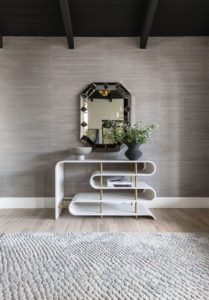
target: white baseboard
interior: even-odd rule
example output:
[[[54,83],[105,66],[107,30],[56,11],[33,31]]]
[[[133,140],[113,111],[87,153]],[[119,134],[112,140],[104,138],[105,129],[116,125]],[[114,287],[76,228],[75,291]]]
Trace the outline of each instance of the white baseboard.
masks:
[[[151,201],[146,201],[147,208],[209,208],[209,197],[157,197]],[[23,208],[27,209],[28,208],[54,208],[54,197],[0,197],[0,209],[10,209]]]
[[[55,206],[53,197],[0,197],[0,209],[10,209],[14,208],[15,209],[20,208],[24,209],[33,208],[54,208]]]
[[[146,202],[148,208],[209,208],[209,197],[156,197],[154,200]]]

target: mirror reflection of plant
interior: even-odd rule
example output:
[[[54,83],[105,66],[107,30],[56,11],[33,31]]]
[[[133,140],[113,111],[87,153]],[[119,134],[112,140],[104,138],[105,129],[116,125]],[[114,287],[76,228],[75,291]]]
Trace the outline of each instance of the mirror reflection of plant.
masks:
[[[109,129],[110,128],[106,128],[104,129],[108,129],[110,130],[107,130],[103,131],[103,142],[104,140],[108,141],[105,143],[109,143],[114,144],[114,138],[113,133],[111,128]]]
[[[114,140],[116,144],[128,144],[132,143],[137,144],[143,144],[147,143],[150,139],[151,134],[153,130],[157,128],[159,126],[155,123],[150,123],[143,127],[141,122],[138,122],[132,126],[129,124],[123,124],[123,126],[119,128],[113,128],[113,132]]]
[[[118,144],[117,143],[115,139],[114,133],[120,129],[124,126],[124,122],[121,120],[103,120],[102,123],[102,133],[103,143],[105,139],[106,141],[107,139],[106,143],[114,144]]]
[[[123,125],[119,127],[115,127],[112,129],[112,133],[113,139],[115,144],[119,145],[123,144],[124,134],[125,125],[126,126],[128,125],[123,124]]]
[[[102,123],[102,127],[105,128],[113,128],[117,125],[115,120],[103,120]]]

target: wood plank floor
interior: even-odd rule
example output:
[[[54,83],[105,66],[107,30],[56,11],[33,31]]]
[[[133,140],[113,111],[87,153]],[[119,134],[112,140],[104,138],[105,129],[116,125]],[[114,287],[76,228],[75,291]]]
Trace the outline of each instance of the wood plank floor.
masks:
[[[0,233],[19,232],[76,232],[80,231],[87,232],[97,231],[104,232],[113,232],[117,231],[130,232],[209,232],[209,209],[154,209],[152,210],[156,217],[156,220],[146,219],[140,218],[136,219],[131,217],[106,217],[102,219],[98,217],[75,217],[71,216],[66,211],[56,222],[53,218],[54,214],[54,210],[50,209],[2,209],[0,212]]]

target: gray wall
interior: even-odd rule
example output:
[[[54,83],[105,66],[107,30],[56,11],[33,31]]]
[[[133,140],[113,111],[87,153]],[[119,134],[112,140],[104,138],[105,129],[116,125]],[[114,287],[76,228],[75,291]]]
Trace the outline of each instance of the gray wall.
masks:
[[[133,105],[134,119],[146,122],[154,121],[159,123],[159,131],[154,135],[151,143],[142,147],[145,157],[156,162],[158,170],[154,178],[150,181],[156,189],[159,196],[209,196],[209,55],[208,38],[152,38],[147,50],[138,50],[138,39],[132,38],[76,38],[76,50],[68,50],[64,38],[18,38],[6,37],[5,42],[5,48],[0,50],[0,197],[13,196],[17,197],[54,196],[54,166],[57,161],[64,158],[69,158],[69,148],[79,144],[79,92],[88,84],[94,81],[120,81],[130,90],[133,96]],[[86,173],[90,173],[91,169],[88,165],[84,170],[80,168],[76,171],[79,178],[86,179]],[[70,188],[66,185],[67,194],[77,191],[76,184],[72,183]],[[84,190],[85,186],[82,183],[79,189]]]

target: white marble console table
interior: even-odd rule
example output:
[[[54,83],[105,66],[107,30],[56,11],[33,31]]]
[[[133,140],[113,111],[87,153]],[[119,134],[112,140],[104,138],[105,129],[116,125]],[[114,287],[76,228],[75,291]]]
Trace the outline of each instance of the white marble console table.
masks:
[[[98,165],[98,170],[91,175],[89,183],[95,191],[94,193],[77,193],[73,198],[69,206],[70,213],[77,216],[125,216],[143,216],[154,217],[146,206],[146,201],[152,201],[156,196],[155,190],[149,185],[142,181],[142,177],[150,176],[154,174],[156,170],[156,167],[154,163],[150,161],[140,161],[118,160],[86,160],[82,161],[74,160],[67,160],[65,161],[61,161],[56,164],[55,171],[55,219],[58,219],[61,213],[62,202],[65,198],[64,191],[64,166],[68,164],[94,164]],[[132,186],[116,187],[111,187],[107,186],[107,178],[115,178],[114,177],[122,176],[129,177],[132,182]],[[105,166],[110,163],[114,168],[114,170],[106,170]],[[117,165],[125,164],[125,170],[118,170]]]

